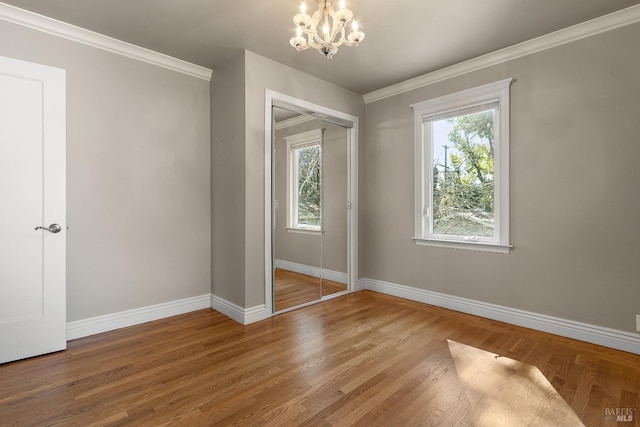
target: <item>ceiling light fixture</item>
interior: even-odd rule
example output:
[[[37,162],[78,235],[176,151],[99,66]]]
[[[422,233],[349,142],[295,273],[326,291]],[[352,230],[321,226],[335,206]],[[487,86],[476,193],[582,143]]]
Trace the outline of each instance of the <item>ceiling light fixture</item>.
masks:
[[[295,36],[290,39],[290,44],[299,52],[310,47],[315,48],[327,57],[331,59],[341,45],[356,46],[364,39],[365,35],[362,31],[359,31],[357,22],[352,20],[353,14],[351,10],[345,8],[345,0],[339,0],[339,10],[334,10],[329,0],[318,0],[318,10],[311,16],[307,15],[306,2],[301,3],[300,13],[295,15],[293,20],[297,27]],[[346,36],[345,26],[352,21],[352,31]],[[321,27],[322,35],[317,32]]]

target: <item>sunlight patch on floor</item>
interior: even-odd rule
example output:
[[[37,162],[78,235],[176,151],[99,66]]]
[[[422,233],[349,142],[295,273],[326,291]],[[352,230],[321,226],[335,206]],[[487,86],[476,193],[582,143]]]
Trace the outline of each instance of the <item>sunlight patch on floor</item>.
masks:
[[[448,340],[449,350],[452,356],[458,376],[464,388],[475,415],[475,426],[516,426],[520,425],[545,426],[555,425],[570,426],[584,426],[580,419],[549,382],[537,367],[454,341]]]

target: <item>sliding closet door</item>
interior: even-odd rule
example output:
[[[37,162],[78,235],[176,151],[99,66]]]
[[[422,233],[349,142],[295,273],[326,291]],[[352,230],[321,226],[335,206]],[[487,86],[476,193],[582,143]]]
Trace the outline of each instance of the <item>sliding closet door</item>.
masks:
[[[280,311],[307,304],[320,299],[322,295],[321,287],[322,245],[322,135],[323,126],[320,120],[309,115],[302,114],[273,106],[273,115],[276,121],[273,142],[273,217],[274,312]]]
[[[272,224],[271,232],[273,268],[271,277],[266,280],[273,283],[273,312],[277,313],[321,301],[349,290],[351,252],[348,246],[352,244],[350,222],[352,218],[352,212],[349,202],[351,184],[352,136],[354,130],[349,127],[353,122],[278,101],[272,108],[273,127],[272,138],[271,210]]]
[[[321,279],[322,297],[347,290],[348,276],[348,160],[348,128],[324,120],[322,139],[322,217],[323,221],[322,246],[322,262]]]

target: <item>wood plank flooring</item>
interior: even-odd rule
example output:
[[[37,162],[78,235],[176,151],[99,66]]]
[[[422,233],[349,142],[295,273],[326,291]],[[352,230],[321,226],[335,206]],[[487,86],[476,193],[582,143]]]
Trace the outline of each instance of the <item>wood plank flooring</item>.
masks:
[[[245,327],[212,310],[204,310],[72,341],[67,351],[0,366],[0,424],[4,426],[89,426],[93,425],[134,426],[223,426],[230,425],[391,426],[414,425],[453,426],[636,426],[640,405],[640,356],[630,354],[363,290],[293,311]],[[611,411],[632,408],[633,421],[617,422]]]
[[[347,286],[341,283],[315,277],[277,268],[274,275],[275,291],[275,311],[279,311],[310,302],[318,300],[322,297],[347,290]]]

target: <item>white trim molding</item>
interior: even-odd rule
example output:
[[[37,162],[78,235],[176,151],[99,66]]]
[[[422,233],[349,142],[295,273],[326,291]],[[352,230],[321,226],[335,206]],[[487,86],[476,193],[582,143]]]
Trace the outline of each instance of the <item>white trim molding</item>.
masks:
[[[212,294],[203,295],[114,313],[66,323],[67,341],[92,335],[162,319],[203,309],[210,308],[223,314],[235,321],[244,325],[256,322],[270,317],[264,304],[245,309]]]
[[[298,125],[314,120],[318,120],[318,118],[310,115],[298,115],[300,116],[293,117],[289,119],[282,120],[278,122],[275,122],[274,127],[275,130],[279,130]]]
[[[211,307],[210,293],[201,296],[193,297],[114,313],[71,322],[67,322],[67,340],[72,340],[117,329],[136,325],[173,316]]]
[[[636,354],[640,354],[640,334],[632,333],[536,313],[464,298],[397,284],[366,278],[360,280],[358,284],[359,290],[365,289],[415,301],[503,322],[557,335],[571,338]]]
[[[235,321],[244,325],[246,325],[260,321],[271,317],[270,313],[268,313],[265,305],[263,304],[245,309],[235,304],[215,295],[211,295],[210,302],[211,308],[221,313]]]
[[[348,283],[348,274],[346,273],[330,270],[324,268],[305,265],[288,261],[276,259],[274,263],[275,268],[279,268],[285,270],[318,278],[322,277],[324,279],[347,285]]]
[[[615,29],[640,22],[640,5],[635,5],[601,17],[563,29],[502,49],[438,70],[362,95],[366,104],[407,92],[472,72],[476,71],[536,53]]]
[[[420,245],[447,247],[507,253],[511,250],[510,239],[509,165],[510,125],[510,88],[513,78],[501,80],[410,105],[414,112],[414,189],[415,193],[414,210],[414,241]],[[434,131],[434,122],[477,112],[479,111],[493,111],[494,141],[493,197],[494,213],[494,225],[493,234],[489,236],[438,233],[435,229],[434,170],[434,150],[437,137]]]
[[[458,249],[471,250],[485,252],[491,252],[503,254],[508,254],[513,249],[513,245],[504,245],[481,242],[475,242],[471,241],[467,242],[463,242],[451,240],[435,239],[412,238],[416,245],[420,246],[443,247],[441,248]]]
[[[51,18],[42,15],[0,2],[0,20],[73,41],[154,65],[175,71],[209,81],[211,80],[212,70],[148,49],[138,46]]]

